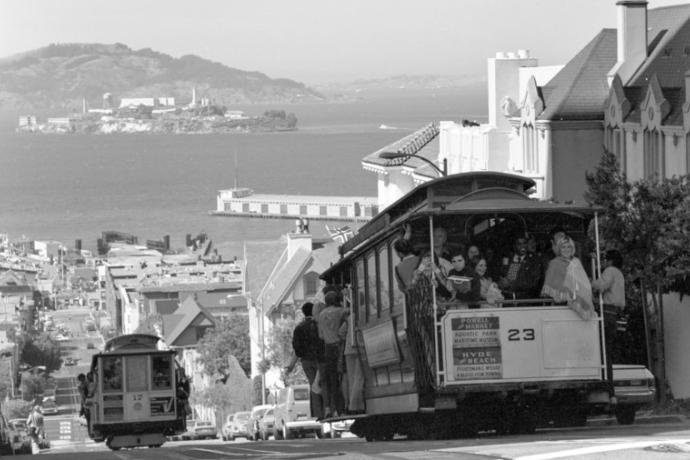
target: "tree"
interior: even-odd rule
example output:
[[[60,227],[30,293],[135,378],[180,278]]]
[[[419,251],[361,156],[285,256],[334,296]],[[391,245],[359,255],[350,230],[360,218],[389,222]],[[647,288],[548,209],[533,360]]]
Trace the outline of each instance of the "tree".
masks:
[[[45,376],[38,374],[33,374],[29,372],[22,373],[21,386],[22,398],[26,401],[33,401],[44,392],[45,385]]]
[[[271,332],[266,341],[266,360],[269,367],[283,368],[289,364],[294,354],[292,343],[292,338],[294,330],[299,321],[297,318],[289,317],[280,319],[273,324]],[[307,379],[303,372],[301,366],[296,366],[293,372],[287,376],[283,376],[283,380],[286,385],[292,383],[306,383]]]
[[[220,379],[225,382],[231,374],[230,356],[234,356],[244,372],[249,372],[251,368],[251,362],[249,342],[249,325],[247,315],[235,314],[217,324],[215,328],[208,330],[197,346],[197,351],[200,355],[198,360],[207,374]]]
[[[46,332],[33,335],[17,335],[17,346],[19,351],[20,361],[33,367],[38,366],[45,366],[48,374],[60,368],[61,364],[61,348],[59,342],[55,341]]]
[[[628,280],[639,284],[643,301],[651,300],[651,306],[643,305],[647,328],[647,349],[657,359],[651,365],[661,384],[666,386],[663,341],[663,309],[662,294],[675,290],[685,294],[690,293],[688,282],[690,271],[690,182],[688,176],[664,178],[658,180],[642,179],[629,184],[621,172],[614,155],[606,151],[594,173],[587,173],[586,178],[589,189],[585,196],[590,203],[605,208],[602,228],[607,246],[618,249],[625,255],[624,268]],[[660,395],[663,401],[666,392],[662,391]]]
[[[3,403],[3,414],[8,420],[10,419],[19,418],[26,419],[30,412],[33,405],[31,402],[26,401],[19,399],[9,399]]]

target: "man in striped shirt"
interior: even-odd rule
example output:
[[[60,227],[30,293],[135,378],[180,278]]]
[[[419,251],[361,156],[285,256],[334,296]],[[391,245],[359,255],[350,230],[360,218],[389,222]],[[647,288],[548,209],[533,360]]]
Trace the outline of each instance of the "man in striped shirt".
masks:
[[[317,320],[320,338],[325,342],[325,373],[323,380],[325,384],[325,391],[323,395],[325,417],[336,416],[344,411],[344,403],[340,385],[339,364],[342,355],[347,332],[347,323],[348,311],[341,306],[341,294],[337,292],[328,292],[325,297],[326,308],[321,311]]]

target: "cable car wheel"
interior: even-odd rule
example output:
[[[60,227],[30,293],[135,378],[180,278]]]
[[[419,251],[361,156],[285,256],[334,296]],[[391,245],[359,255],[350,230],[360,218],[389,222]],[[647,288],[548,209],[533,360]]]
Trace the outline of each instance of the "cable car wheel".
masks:
[[[106,446],[110,449],[114,451],[118,451],[122,448],[119,446],[112,446],[112,442],[114,438],[113,436],[109,436],[106,440]]]

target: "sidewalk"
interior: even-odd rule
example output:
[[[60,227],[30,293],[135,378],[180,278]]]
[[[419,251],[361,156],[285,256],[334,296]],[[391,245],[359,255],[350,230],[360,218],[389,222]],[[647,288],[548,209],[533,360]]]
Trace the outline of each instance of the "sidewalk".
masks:
[[[77,451],[81,452],[88,451],[105,449],[106,447],[104,443],[96,443],[90,439],[86,439],[81,441],[63,440],[50,440],[50,447],[46,449],[41,449],[41,453],[52,453],[66,451]]]

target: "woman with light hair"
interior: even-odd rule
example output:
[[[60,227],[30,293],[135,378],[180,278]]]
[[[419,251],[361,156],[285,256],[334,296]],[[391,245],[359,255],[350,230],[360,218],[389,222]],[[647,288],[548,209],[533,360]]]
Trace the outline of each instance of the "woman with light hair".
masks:
[[[575,255],[575,244],[570,237],[565,236],[553,242],[557,256],[550,261],[546,271],[544,284],[541,291],[541,295],[553,298],[557,302],[564,302],[584,320],[590,319],[595,316],[592,300],[592,290],[590,282],[579,259]]]

